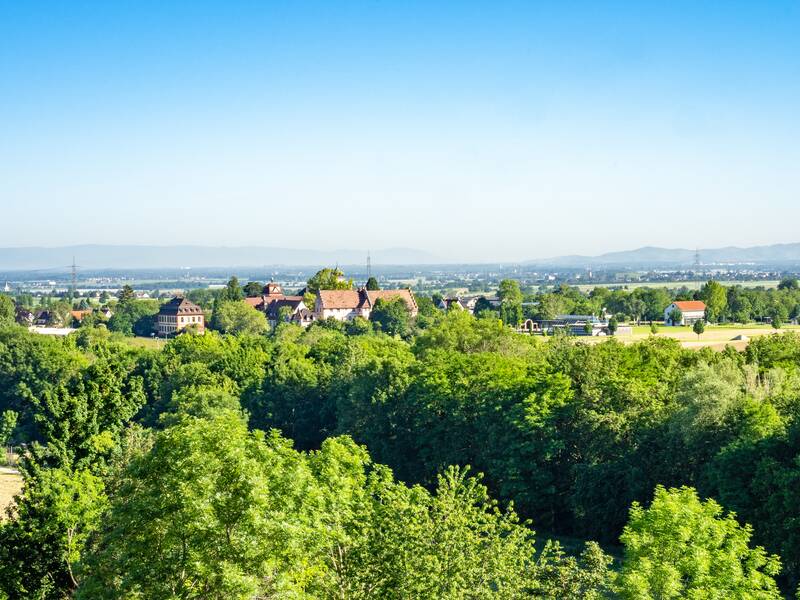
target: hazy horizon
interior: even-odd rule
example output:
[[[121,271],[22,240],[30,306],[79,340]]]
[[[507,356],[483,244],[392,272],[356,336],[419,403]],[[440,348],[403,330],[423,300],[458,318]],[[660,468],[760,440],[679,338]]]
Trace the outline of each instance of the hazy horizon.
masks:
[[[795,141],[800,135],[800,4],[784,2],[744,6],[673,3],[668,6],[504,3],[381,4],[369,3],[278,5],[144,2],[133,6],[102,4],[3,5],[0,9],[0,200],[4,224],[1,247],[62,246],[78,244],[252,246],[329,250],[345,248],[413,248],[456,262],[507,262],[574,254],[593,255],[648,246],[675,248],[751,246],[794,242],[800,211],[800,150]]]

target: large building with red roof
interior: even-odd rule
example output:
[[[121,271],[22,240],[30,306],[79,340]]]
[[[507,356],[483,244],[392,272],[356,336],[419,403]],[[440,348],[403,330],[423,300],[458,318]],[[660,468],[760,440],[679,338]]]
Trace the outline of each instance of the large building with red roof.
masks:
[[[368,319],[375,304],[379,299],[389,300],[400,298],[405,302],[412,317],[416,315],[418,310],[414,296],[410,289],[379,290],[367,290],[363,288],[355,290],[318,290],[314,310],[314,314],[317,319],[333,318],[342,321],[349,321],[359,316]]]

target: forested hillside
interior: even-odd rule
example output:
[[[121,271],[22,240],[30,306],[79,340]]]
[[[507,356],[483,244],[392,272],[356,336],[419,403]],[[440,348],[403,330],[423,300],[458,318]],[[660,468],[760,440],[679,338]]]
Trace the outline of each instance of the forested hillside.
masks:
[[[0,409],[10,442],[29,448],[22,462],[25,490],[0,527],[0,598],[607,598],[773,598],[794,596],[800,573],[800,337],[791,333],[754,339],[745,352],[682,349],[676,341],[656,337],[630,346],[611,341],[589,346],[567,337],[545,339],[519,335],[496,319],[453,311],[420,324],[406,337],[322,322],[305,329],[285,323],[266,335],[183,335],[158,350],[137,349],[102,329],[84,328],[65,339],[50,339],[11,325],[0,328]],[[545,538],[558,536],[588,540],[574,555]]]

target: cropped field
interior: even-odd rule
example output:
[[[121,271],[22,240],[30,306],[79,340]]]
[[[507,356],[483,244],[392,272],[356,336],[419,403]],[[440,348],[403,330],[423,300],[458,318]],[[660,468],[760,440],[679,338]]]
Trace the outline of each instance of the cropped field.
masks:
[[[630,290],[641,287],[658,288],[677,289],[685,287],[690,290],[698,290],[707,282],[703,281],[665,281],[663,282],[623,282],[615,283],[611,282],[599,284],[581,284],[576,286],[580,291],[585,292],[590,291],[596,287],[619,288]],[[718,282],[725,286],[740,286],[744,288],[752,288],[763,287],[766,289],[775,289],[780,281],[774,280],[734,281],[720,281]]]

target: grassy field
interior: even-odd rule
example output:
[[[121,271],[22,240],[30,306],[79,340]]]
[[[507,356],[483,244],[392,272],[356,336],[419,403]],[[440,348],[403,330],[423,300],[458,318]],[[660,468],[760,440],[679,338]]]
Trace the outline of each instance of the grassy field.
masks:
[[[5,468],[0,468],[0,521],[5,517],[5,509],[12,501],[15,494],[19,493],[22,487],[22,477],[17,473]]]
[[[724,325],[707,325],[704,333],[698,337],[690,327],[673,327],[659,326],[658,337],[667,337],[679,340],[683,346],[688,348],[709,347],[722,350],[727,344],[741,350],[747,345],[747,340],[733,340],[739,336],[745,336],[751,338],[758,336],[791,331],[800,332],[800,326],[785,326],[777,331],[769,325],[755,324],[726,324]],[[639,341],[652,335],[649,326],[638,326],[633,328],[632,335],[618,337],[622,341]]]
[[[121,339],[125,342],[132,346],[150,349],[161,349],[166,342],[165,340],[151,337],[135,337],[126,337]]]

